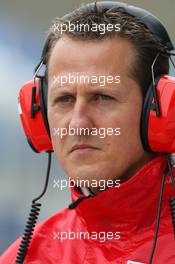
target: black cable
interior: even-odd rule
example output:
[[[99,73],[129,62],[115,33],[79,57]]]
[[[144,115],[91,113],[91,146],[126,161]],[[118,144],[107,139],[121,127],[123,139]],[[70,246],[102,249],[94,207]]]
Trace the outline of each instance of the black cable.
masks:
[[[81,197],[76,200],[70,204],[69,204],[68,208],[71,209],[75,209],[79,204],[80,203],[84,200],[91,197],[94,197],[94,195],[90,194],[91,195]]]
[[[173,185],[174,189],[175,187],[175,181],[171,166],[171,159],[170,154],[167,154],[167,162],[169,173],[171,177]]]
[[[149,264],[152,264],[152,262],[156,246],[158,234],[159,229],[160,217],[162,205],[162,199],[164,187],[165,181],[165,177],[168,170],[167,166],[162,176],[162,180],[160,190],[159,201],[157,214],[156,223],[155,231],[154,235],[154,239],[151,253],[150,255]]]
[[[53,152],[48,152],[48,164],[46,176],[45,185],[43,190],[41,194],[36,198],[32,200],[32,203],[31,208],[27,222],[22,239],[19,247],[16,259],[16,264],[22,264],[25,258],[31,241],[35,226],[37,222],[38,217],[40,212],[41,203],[36,203],[36,201],[40,199],[45,193],[47,189],[49,179],[51,163],[51,153]]]
[[[173,228],[174,236],[175,238],[175,196],[173,197],[171,197],[169,202],[170,204],[171,215]],[[175,189],[175,180],[171,166],[171,159],[170,155],[167,155],[167,162],[170,176],[171,176],[173,186]]]

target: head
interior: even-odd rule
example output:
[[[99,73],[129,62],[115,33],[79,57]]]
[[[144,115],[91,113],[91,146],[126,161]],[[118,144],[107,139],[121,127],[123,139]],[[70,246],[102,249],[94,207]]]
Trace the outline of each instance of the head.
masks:
[[[94,30],[65,30],[62,34],[52,27],[49,32],[48,46],[45,58],[46,70],[46,79],[48,87],[48,118],[53,148],[58,159],[66,172],[72,179],[101,180],[114,180],[119,178],[123,181],[127,179],[157,154],[144,151],[140,135],[140,121],[144,96],[151,82],[151,66],[158,52],[163,50],[162,45],[141,21],[127,14],[122,8],[106,10],[98,9],[94,4],[94,9],[81,12],[77,10],[64,18],[57,19],[54,23],[57,27],[63,24],[87,24],[92,27],[92,24],[105,25],[106,29],[108,24],[113,25],[113,30],[101,30],[102,26]],[[155,66],[155,75],[167,74],[169,70],[168,58],[160,54]],[[61,137],[55,132],[62,129],[67,132],[70,128],[75,130],[86,129],[85,133],[72,135],[69,133]],[[96,76],[97,82],[80,82],[76,76]],[[58,81],[62,76],[68,80],[63,86]],[[120,31],[115,30],[115,24],[120,25]],[[100,80],[104,79],[104,75],[106,82],[102,84]],[[70,82],[70,74],[74,80]],[[90,133],[96,129],[97,133]]]

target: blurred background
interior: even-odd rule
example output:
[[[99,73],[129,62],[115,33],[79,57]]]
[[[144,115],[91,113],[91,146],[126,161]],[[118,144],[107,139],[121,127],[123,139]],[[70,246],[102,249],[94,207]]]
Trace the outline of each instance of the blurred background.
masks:
[[[47,1],[37,0],[33,1],[19,0],[0,0],[0,71],[1,85],[0,108],[0,132],[1,138],[0,143],[1,147],[0,162],[0,254],[19,236],[23,233],[24,226],[30,209],[31,200],[40,194],[43,188],[47,165],[47,154],[36,154],[30,149],[23,133],[18,114],[17,103],[18,92],[21,85],[25,82],[33,78],[33,70],[39,60],[46,33],[52,22],[56,16],[61,16],[79,6],[83,2],[68,0],[61,1],[53,0]],[[53,154],[50,180],[48,191],[42,199],[42,207],[39,221],[40,221],[59,211],[70,203],[70,192],[68,188],[61,192],[58,188],[54,188],[54,179],[65,179],[66,175]],[[124,2],[142,7],[148,10],[160,18],[166,27],[171,37],[173,43],[175,44],[175,0],[155,0],[147,1],[125,0]],[[84,4],[90,1],[83,1]],[[175,74],[173,70],[170,71]]]

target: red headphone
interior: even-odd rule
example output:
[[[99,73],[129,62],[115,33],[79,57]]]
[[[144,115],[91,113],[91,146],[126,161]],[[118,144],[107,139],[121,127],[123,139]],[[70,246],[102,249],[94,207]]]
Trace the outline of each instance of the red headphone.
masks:
[[[143,104],[141,120],[140,133],[143,146],[146,151],[170,153],[175,152],[175,77],[165,75],[157,77],[155,80],[153,75],[153,81],[146,93]],[[47,116],[47,86],[44,76],[38,76],[37,73],[40,68],[44,63],[45,54],[48,46],[48,39],[47,39],[42,52],[41,60],[35,70],[35,75],[34,80],[27,82],[20,88],[18,100],[20,117],[25,134],[30,145],[35,152],[48,152],[53,151],[50,135],[49,126]],[[145,10],[122,3],[114,2],[99,2],[98,4],[104,9],[109,9],[113,7],[121,7],[125,9],[127,13],[141,20],[150,30],[161,41],[165,48],[165,54],[170,56],[175,54],[170,53],[174,48],[166,30],[161,22],[154,16]],[[82,11],[86,8],[94,7],[94,3],[81,7]]]

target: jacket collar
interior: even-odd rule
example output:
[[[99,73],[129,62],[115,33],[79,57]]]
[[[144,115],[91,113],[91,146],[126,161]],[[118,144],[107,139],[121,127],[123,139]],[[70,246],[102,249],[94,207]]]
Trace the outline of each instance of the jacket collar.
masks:
[[[105,231],[110,230],[110,231],[118,229],[118,231],[131,230],[136,230],[142,228],[146,228],[150,226],[155,222],[157,215],[157,209],[159,198],[162,175],[166,166],[166,161],[164,156],[158,156],[150,161],[138,171],[127,181],[121,184],[119,188],[112,187],[100,192],[93,197],[86,198],[77,187],[71,188],[72,196],[72,201],[75,202],[78,198],[80,202],[74,209],[89,231]],[[173,196],[174,190],[169,175],[166,175],[165,187],[164,187],[161,217],[166,217],[169,213],[169,198]]]

